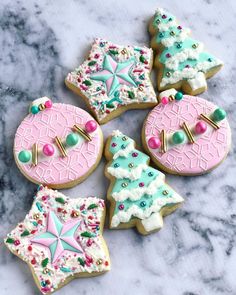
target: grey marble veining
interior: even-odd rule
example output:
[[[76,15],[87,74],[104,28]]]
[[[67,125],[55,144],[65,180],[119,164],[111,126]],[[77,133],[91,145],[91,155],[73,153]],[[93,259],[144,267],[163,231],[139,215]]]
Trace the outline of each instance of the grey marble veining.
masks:
[[[228,113],[233,135],[233,140],[235,144],[236,114],[235,86],[236,76],[236,53],[235,49],[236,5],[234,0],[203,0],[195,1],[185,0],[179,1],[163,0],[135,1],[115,0],[33,1],[2,0],[0,7],[0,172],[0,241],[25,216],[31,205],[35,186],[25,179],[17,169],[13,159],[12,150],[14,134],[18,125],[25,116],[30,101],[44,95],[50,96],[55,101],[61,101],[85,108],[85,104],[65,87],[64,80],[66,73],[81,63],[94,37],[103,37],[121,44],[148,45],[147,23],[158,5],[167,8],[187,26],[192,27],[194,37],[206,43],[208,50],[224,61],[226,65],[215,77],[208,81],[209,90],[201,96],[223,107]],[[160,232],[143,238],[133,230],[113,231],[105,230],[105,237],[109,246],[113,269],[105,275],[94,278],[75,280],[59,291],[58,295],[86,294],[107,295],[140,294],[175,295],[236,294],[236,245],[236,194],[235,175],[236,171],[235,148],[233,143],[230,155],[219,168],[206,175],[197,177],[187,177],[167,176],[168,182],[185,197],[186,203],[173,214],[165,219],[165,226]],[[0,243],[0,295],[14,294],[17,290],[18,295],[39,294],[27,266],[12,254]],[[105,137],[116,127],[125,132],[139,142],[142,123],[148,111],[130,111],[102,127]],[[72,197],[95,195],[105,198],[108,182],[103,175],[104,159],[96,171],[82,184],[65,192]]]

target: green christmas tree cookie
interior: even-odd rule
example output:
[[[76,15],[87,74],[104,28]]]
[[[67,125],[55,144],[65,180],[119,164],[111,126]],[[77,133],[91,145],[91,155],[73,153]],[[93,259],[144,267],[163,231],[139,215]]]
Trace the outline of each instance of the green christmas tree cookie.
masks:
[[[171,213],[183,202],[183,198],[176,193],[172,188],[165,183],[165,175],[161,172],[149,166],[150,158],[145,154],[135,148],[135,142],[130,138],[126,136],[119,131],[113,131],[112,136],[108,138],[105,150],[105,155],[109,162],[105,169],[105,174],[111,181],[107,196],[111,203],[110,214],[110,228],[127,228],[136,226],[138,230],[141,234],[147,234],[161,229],[163,225],[163,221],[162,217]]]
[[[202,43],[191,38],[189,29],[181,26],[177,21],[175,16],[172,15],[164,10],[159,8],[152,19],[149,28],[150,33],[152,36],[151,47],[157,51],[157,55],[155,61],[155,65],[158,69],[157,83],[159,91],[161,91],[172,88],[181,89],[188,94],[193,95],[199,94],[207,89],[206,79],[211,77],[220,70],[223,64],[221,61],[205,51]]]

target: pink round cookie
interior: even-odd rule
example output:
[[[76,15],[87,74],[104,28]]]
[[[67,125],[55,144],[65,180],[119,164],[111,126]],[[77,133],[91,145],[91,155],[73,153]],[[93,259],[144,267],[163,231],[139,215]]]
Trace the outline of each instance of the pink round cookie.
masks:
[[[231,131],[227,120],[225,111],[203,98],[185,95],[172,89],[163,92],[159,95],[160,104],[153,109],[148,115],[145,121],[143,128],[142,140],[145,148],[150,155],[153,161],[161,168],[169,173],[183,175],[197,175],[206,173],[213,169],[223,161],[227,155],[230,147],[231,139]],[[168,103],[162,103],[162,98],[165,102],[168,97]],[[154,144],[160,140],[160,144]]]
[[[43,97],[32,102],[29,113],[21,123],[16,132],[14,143],[14,155],[17,165],[22,173],[31,181],[38,184],[43,184],[53,188],[66,188],[71,187],[83,181],[97,166],[101,158],[103,146],[103,135],[100,127],[90,114],[80,108],[70,105],[59,103],[52,103],[49,98]]]

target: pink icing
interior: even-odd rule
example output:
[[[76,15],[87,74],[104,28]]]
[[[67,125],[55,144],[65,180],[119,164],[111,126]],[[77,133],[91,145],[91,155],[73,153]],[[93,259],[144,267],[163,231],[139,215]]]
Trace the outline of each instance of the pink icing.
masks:
[[[158,150],[153,150],[149,148],[148,143],[149,138],[155,136],[160,136],[160,132],[164,129],[167,133],[167,135],[181,129],[182,122],[186,122],[190,126],[194,127],[199,120],[199,115],[202,113],[209,116],[217,107],[212,103],[202,98],[185,95],[181,101],[175,101],[171,102],[166,105],[161,104],[156,107],[150,112],[144,125],[145,135],[145,139],[150,155],[162,165],[174,173],[181,174],[200,174],[212,169],[222,161],[228,153],[231,140],[231,133],[227,118],[218,123],[220,129],[216,130],[210,129],[211,131],[200,135],[196,140],[194,144],[187,143],[173,147],[163,154]]]
[[[77,180],[82,177],[93,167],[97,160],[99,152],[102,147],[101,128],[99,127],[91,134],[92,138],[92,141],[83,141],[77,146],[75,148],[68,151],[68,156],[63,158],[59,156],[47,157],[48,160],[40,162],[35,167],[30,164],[23,164],[18,161],[17,155],[22,150],[31,150],[34,143],[38,143],[39,148],[43,148],[44,144],[53,144],[55,136],[65,139],[68,134],[72,132],[72,128],[74,124],[84,127],[87,122],[94,119],[87,112],[75,106],[58,103],[54,103],[51,108],[41,111],[35,115],[31,114],[27,115],[18,128],[15,136],[14,147],[14,151],[16,160],[25,174],[29,176],[35,183],[50,184],[52,187],[54,183],[62,185]]]

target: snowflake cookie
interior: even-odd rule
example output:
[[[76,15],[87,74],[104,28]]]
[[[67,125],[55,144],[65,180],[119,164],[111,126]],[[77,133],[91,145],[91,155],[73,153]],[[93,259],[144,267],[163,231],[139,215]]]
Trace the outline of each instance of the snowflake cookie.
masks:
[[[150,78],[150,73],[152,66],[153,58],[153,54],[151,49],[145,47],[129,46],[122,46],[111,43],[102,39],[95,39],[88,57],[83,64],[67,75],[65,82],[68,87],[76,93],[84,98],[89,107],[92,111],[101,125],[116,117],[128,109],[138,109],[151,107],[157,104],[157,100]]]
[[[202,98],[182,94],[174,89],[163,91],[159,96],[160,104],[153,109],[148,115],[143,127],[142,138],[143,144],[148,153],[156,164],[165,171],[173,174],[186,175],[196,175],[203,174],[210,171],[220,164],[225,158],[229,152],[231,141],[231,133],[228,121],[226,118],[226,112],[212,103]]]
[[[158,74],[157,83],[159,91],[161,91],[172,88],[181,89],[185,92],[191,95],[199,94],[207,89],[206,79],[211,77],[219,71],[223,64],[220,60],[205,51],[202,43],[190,37],[190,30],[184,27],[177,22],[176,17],[162,9],[158,8],[150,23],[149,30],[152,36],[151,47],[155,50],[157,50],[157,55],[155,61],[155,65],[158,69]]]
[[[110,214],[110,227],[114,229],[123,228],[127,228],[136,226],[139,232],[144,235],[161,229],[163,225],[163,216],[170,214],[183,202],[183,198],[176,193],[172,188],[165,183],[165,175],[161,172],[149,166],[150,157],[135,148],[135,142],[130,138],[116,130],[112,134],[107,141],[105,149],[105,155],[109,162],[105,169],[105,174],[111,181],[107,196],[111,203]]]
[[[110,263],[108,250],[102,235],[103,226],[105,217],[105,205],[103,200],[95,197],[71,199],[56,191],[40,186],[31,209],[24,219],[7,237],[4,241],[11,252],[19,257],[28,264],[31,270],[35,281],[38,287],[43,294],[50,294],[66,284],[74,278],[87,277],[101,274],[110,270]]]
[[[66,188],[71,187],[79,183],[88,177],[97,166],[102,156],[103,142],[103,137],[101,129],[97,122],[85,111],[75,106],[59,103],[54,103],[47,97],[43,97],[33,101],[30,107],[30,112],[21,123],[16,132],[14,143],[14,155],[16,163],[22,173],[31,181],[38,184],[44,184],[53,188]]]

